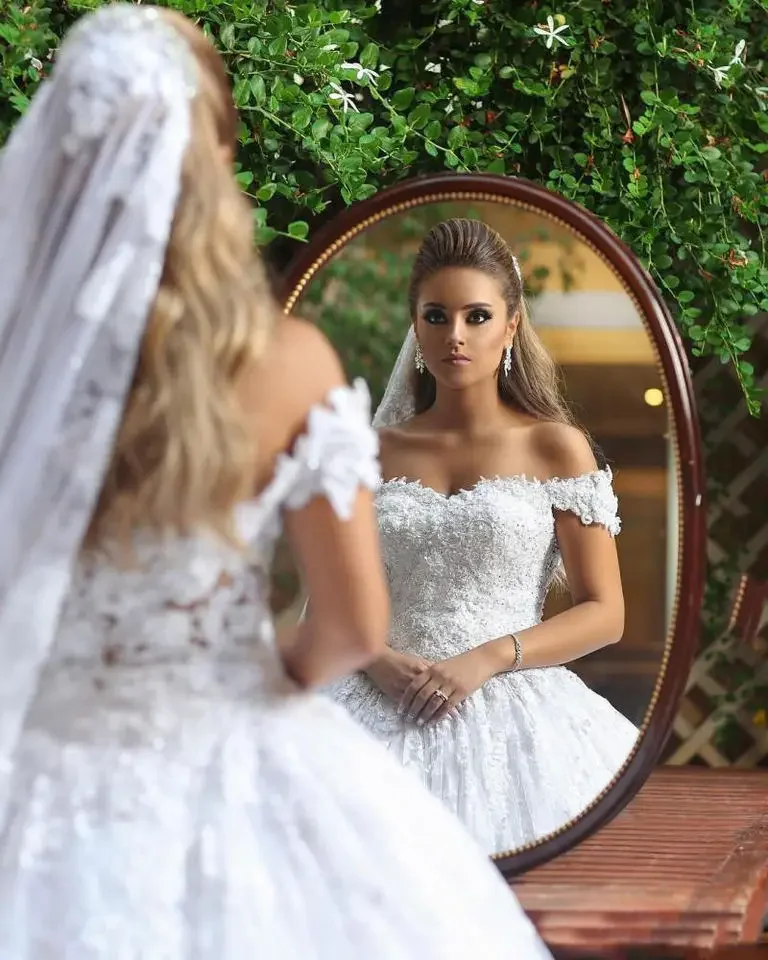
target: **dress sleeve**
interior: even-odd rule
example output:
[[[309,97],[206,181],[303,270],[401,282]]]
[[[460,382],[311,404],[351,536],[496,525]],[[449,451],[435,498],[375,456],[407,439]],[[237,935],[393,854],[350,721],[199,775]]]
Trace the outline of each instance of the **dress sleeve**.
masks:
[[[613,489],[611,471],[607,468],[575,477],[549,480],[547,484],[553,510],[573,512],[585,525],[597,524],[606,528],[612,537],[618,535],[622,526],[618,511],[618,501]]]
[[[324,496],[330,503],[338,517],[345,520],[351,517],[358,490],[362,487],[375,491],[380,481],[379,448],[378,436],[371,426],[371,404],[367,385],[359,378],[352,386],[341,386],[334,389],[323,404],[316,405],[309,412],[305,431],[296,442],[291,453],[284,454],[278,461],[275,476],[280,479],[281,507],[288,510],[302,509],[316,496]]]

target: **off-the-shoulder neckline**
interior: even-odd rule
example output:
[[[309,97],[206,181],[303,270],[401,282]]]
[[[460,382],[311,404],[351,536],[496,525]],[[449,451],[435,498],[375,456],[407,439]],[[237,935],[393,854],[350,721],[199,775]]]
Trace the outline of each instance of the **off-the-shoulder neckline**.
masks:
[[[403,487],[420,489],[442,499],[447,500],[469,495],[482,488],[491,485],[506,485],[539,488],[555,487],[577,482],[594,481],[604,477],[610,483],[613,475],[609,466],[569,477],[554,477],[543,480],[535,477],[529,477],[525,474],[507,475],[497,475],[489,477],[481,477],[469,487],[461,488],[454,492],[444,492],[424,484],[420,479],[404,477],[395,477],[380,481],[379,490],[392,487]]]
[[[312,405],[306,414],[306,424],[291,446],[278,453],[276,457],[272,475],[261,490],[244,502],[248,506],[263,506],[280,500],[300,466],[303,451],[312,438],[313,431],[319,429],[317,415],[327,415],[343,416],[350,408],[343,405],[346,398],[351,398],[353,405],[357,404],[365,423],[370,429],[370,393],[366,381],[358,376],[350,383],[337,384],[328,391],[324,399]]]

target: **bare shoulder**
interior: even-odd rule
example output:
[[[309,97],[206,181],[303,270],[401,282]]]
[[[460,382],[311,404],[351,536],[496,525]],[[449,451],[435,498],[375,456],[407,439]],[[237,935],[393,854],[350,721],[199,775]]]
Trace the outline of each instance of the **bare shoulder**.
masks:
[[[578,427],[569,424],[548,421],[535,424],[531,430],[531,442],[536,457],[546,471],[547,476],[563,478],[579,476],[597,470],[597,465],[591,444],[585,433]]]
[[[266,356],[264,366],[268,368],[267,379],[299,396],[311,405],[325,397],[329,389],[345,381],[342,365],[335,350],[323,332],[312,323],[293,317],[287,317],[278,322],[274,337]]]
[[[267,351],[255,368],[248,373],[244,387],[245,401],[250,412],[262,454],[262,469],[266,468],[278,452],[291,446],[297,436],[304,428],[307,416],[312,407],[326,400],[330,391],[346,382],[342,365],[334,349],[323,333],[311,323],[293,318],[280,318]]]
[[[341,362],[326,336],[313,324],[294,318],[281,318],[278,322],[271,342],[257,369],[253,371],[251,393],[256,406],[269,411],[270,419],[276,418],[296,422],[305,416],[310,407],[325,400],[330,390],[346,382]]]

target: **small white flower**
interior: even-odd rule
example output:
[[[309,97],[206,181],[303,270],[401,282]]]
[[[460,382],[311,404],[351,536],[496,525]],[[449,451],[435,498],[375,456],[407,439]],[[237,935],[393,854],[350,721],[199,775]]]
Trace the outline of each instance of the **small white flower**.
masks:
[[[331,86],[333,91],[329,96],[330,101],[338,101],[342,106],[344,114],[350,109],[359,112],[354,96],[348,93],[337,83],[331,82]]]
[[[374,0],[374,6],[377,12],[381,14],[382,6],[382,0]]]
[[[555,28],[554,18],[551,15],[547,17],[547,27],[539,26],[534,27],[534,33],[546,38],[546,45],[547,49],[551,49],[556,41],[566,46],[570,46],[568,40],[560,35],[570,27],[566,24]]]
[[[32,52],[27,52],[24,59],[30,62],[31,65],[35,70],[40,71],[43,69],[43,65],[41,61],[37,58],[33,56]]]
[[[455,107],[455,102],[452,98],[444,108],[444,113],[448,114],[452,113]]]
[[[728,63],[723,67],[710,67],[716,86],[722,86],[723,82],[728,75],[731,67],[739,61],[733,60],[729,63]]]
[[[428,62],[425,66],[425,71],[436,74],[442,74],[442,64],[435,62]]]
[[[484,4],[485,0],[471,0],[472,3],[476,5],[480,6]]]
[[[356,71],[356,76],[358,81],[365,79],[370,80],[372,83],[380,74],[375,70],[363,67],[360,63],[352,62],[345,62],[340,65],[344,69]]]
[[[441,29],[452,24],[452,20],[443,19],[438,21],[436,25],[438,29]]]
[[[743,65],[743,57],[746,47],[746,40],[742,39],[737,43],[734,54],[730,62],[726,65],[718,67],[708,67],[712,73],[714,81],[717,87],[721,87],[723,81],[728,75],[731,67],[737,64]]]
[[[297,73],[294,73],[292,78],[294,83],[299,86],[301,86],[305,83],[303,76]]]

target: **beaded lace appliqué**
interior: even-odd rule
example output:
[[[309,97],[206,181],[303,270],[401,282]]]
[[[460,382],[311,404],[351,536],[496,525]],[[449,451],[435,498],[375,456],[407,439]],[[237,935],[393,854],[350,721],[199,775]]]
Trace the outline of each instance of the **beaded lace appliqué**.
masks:
[[[478,643],[537,623],[560,559],[555,530],[555,511],[573,512],[586,525],[599,524],[615,536],[620,530],[617,499],[613,491],[610,470],[569,478],[540,481],[517,477],[483,478],[470,489],[446,496],[413,480],[397,479],[381,483],[376,497],[383,552],[393,602],[393,644],[408,642],[411,652],[430,657],[450,656],[466,648],[471,636]],[[441,621],[441,629],[435,629],[435,617]],[[426,641],[431,649],[421,649]]]
[[[370,400],[366,385],[359,380],[351,387],[334,388],[326,403],[313,407],[308,416],[306,429],[290,452],[280,458],[272,480],[259,498],[241,505],[238,511],[238,527],[249,548],[245,556],[209,535],[165,540],[149,534],[140,534],[134,544],[137,564],[127,569],[109,563],[99,554],[84,557],[64,615],[55,655],[60,670],[62,660],[86,662],[107,666],[185,662],[207,655],[245,658],[261,638],[270,638],[272,629],[262,583],[275,537],[279,534],[281,511],[300,509],[316,496],[326,497],[341,520],[350,516],[360,486],[374,490],[379,481],[377,434],[370,428]]]
[[[154,9],[119,5],[102,9],[73,28],[57,62],[57,76],[66,71],[69,87],[70,134],[65,143],[66,152],[74,156],[85,142],[103,139],[120,114],[127,99],[138,105],[145,102],[145,109],[159,111],[163,105],[170,107],[180,97],[190,99],[196,91],[197,75],[195,61],[187,45],[176,30]]]

